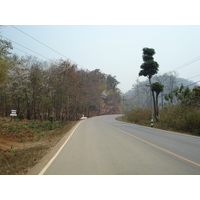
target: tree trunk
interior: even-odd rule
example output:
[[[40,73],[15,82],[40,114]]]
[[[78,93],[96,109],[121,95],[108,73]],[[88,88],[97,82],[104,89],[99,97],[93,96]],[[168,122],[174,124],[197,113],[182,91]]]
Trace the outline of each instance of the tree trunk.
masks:
[[[152,89],[151,79],[149,79],[149,82],[151,90],[153,101],[153,107],[155,107],[151,109],[154,109],[154,116],[156,119],[157,120],[156,112],[157,114],[156,110],[156,106],[155,97],[154,93]]]
[[[157,123],[159,120],[159,111],[158,100],[158,96],[159,94],[157,92],[156,97],[156,112],[155,116]]]

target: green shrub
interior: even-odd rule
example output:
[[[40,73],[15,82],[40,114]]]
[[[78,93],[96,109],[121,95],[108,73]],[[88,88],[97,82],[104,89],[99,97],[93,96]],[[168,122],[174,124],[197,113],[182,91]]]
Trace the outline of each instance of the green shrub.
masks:
[[[18,141],[18,142],[22,143],[27,141],[24,139],[22,139]]]
[[[49,116],[48,120],[53,123],[54,118],[51,114],[51,116]]]
[[[189,110],[185,117],[185,129],[189,132],[190,132],[195,135],[200,135],[200,111],[199,111],[195,109],[190,109],[192,110]]]
[[[147,109],[139,109],[126,113],[125,118],[128,121],[134,123],[145,124],[150,122],[151,116],[151,110]]]
[[[194,107],[186,105],[172,105],[174,106],[169,106],[164,108],[160,110],[160,121],[155,123],[154,122],[154,127],[174,131],[182,132],[200,136],[200,110]],[[124,120],[132,123],[136,123],[141,125],[145,125],[149,126],[150,124],[151,114],[151,110],[145,109],[139,109],[126,113]]]
[[[1,120],[4,122],[6,122],[6,119],[4,118]]]
[[[15,132],[16,130],[17,129],[13,126],[11,124],[8,128],[8,131],[11,132]]]
[[[22,113],[21,112],[18,116],[19,119],[21,120],[25,119],[25,115]]]
[[[161,111],[161,119],[160,121],[161,127],[166,127],[169,129],[177,131],[186,132],[197,135],[200,135],[200,111],[190,106],[185,106],[178,105],[174,106],[171,106],[166,109]]]

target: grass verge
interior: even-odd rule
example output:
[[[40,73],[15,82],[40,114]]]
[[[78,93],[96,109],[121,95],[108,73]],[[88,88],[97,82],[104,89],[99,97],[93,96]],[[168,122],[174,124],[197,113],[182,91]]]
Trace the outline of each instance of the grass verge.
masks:
[[[22,175],[27,173],[29,169],[39,162],[42,157],[48,152],[50,148],[54,146],[77,122],[57,123],[57,125],[55,124],[49,128],[48,122],[38,122],[40,121],[30,122],[11,122],[4,120],[3,124],[0,125],[4,127],[0,133],[0,139],[4,142],[0,144],[0,175]],[[1,144],[7,144],[7,146],[1,147]],[[46,125],[43,124],[46,123]]]
[[[184,106],[179,106],[175,105],[177,106],[171,106],[161,110],[160,113],[160,119],[157,123],[154,119],[154,127],[157,128],[165,130],[178,132],[181,133],[193,135],[200,136],[200,111],[197,109],[192,107]],[[137,109],[137,110],[126,113],[126,115],[121,117],[115,118],[120,121],[121,121],[150,127],[151,111],[147,109]]]

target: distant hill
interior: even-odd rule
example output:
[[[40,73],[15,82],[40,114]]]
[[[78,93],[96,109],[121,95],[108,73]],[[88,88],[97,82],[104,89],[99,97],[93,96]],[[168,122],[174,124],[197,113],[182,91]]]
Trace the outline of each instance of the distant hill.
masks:
[[[198,86],[198,84],[194,84],[194,82],[192,81],[186,80],[188,79],[180,78],[176,78],[175,85],[174,83],[174,88],[178,86],[179,87],[180,87],[182,83],[184,86],[189,86],[190,89],[195,88],[193,87]],[[125,94],[125,96],[130,95],[134,92],[135,88],[133,87],[132,89],[128,90]],[[149,83],[147,79],[146,81],[139,82],[143,85],[148,85]],[[153,83],[159,80],[157,80],[154,78],[152,78],[152,83]],[[167,88],[164,88],[164,92],[166,89]]]
[[[148,79],[145,81],[140,82],[138,78],[134,84],[134,87],[124,94],[126,100],[125,105],[125,111],[134,110],[132,109],[145,107],[147,108],[151,108],[151,97],[152,99],[150,92],[149,83]],[[191,89],[198,85],[193,82],[183,78],[178,78],[171,73],[172,74],[166,74],[158,76],[153,77],[152,79],[152,83],[159,81],[163,86],[164,84],[164,89],[162,93],[159,96],[159,102],[162,107],[166,101],[165,101],[164,97],[167,93],[168,94],[174,90],[177,86],[180,87],[182,83],[182,85],[187,86]]]

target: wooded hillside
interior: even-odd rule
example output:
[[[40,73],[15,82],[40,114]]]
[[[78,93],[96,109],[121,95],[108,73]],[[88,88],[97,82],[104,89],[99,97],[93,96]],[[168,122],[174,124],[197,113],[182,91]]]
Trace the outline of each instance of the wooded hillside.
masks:
[[[10,115],[12,110],[16,110],[19,118],[47,119],[50,117],[56,120],[78,120],[83,114],[88,117],[97,115],[108,114],[115,114],[121,112],[121,95],[117,86],[119,83],[114,76],[104,74],[98,69],[91,71],[83,69],[78,69],[77,65],[74,64],[67,60],[43,61],[38,60],[38,58],[32,56],[22,57],[15,55],[10,56],[11,43],[1,43],[0,56],[1,61],[0,66],[1,75],[0,92],[0,116],[4,117]],[[2,56],[4,52],[6,56]]]

